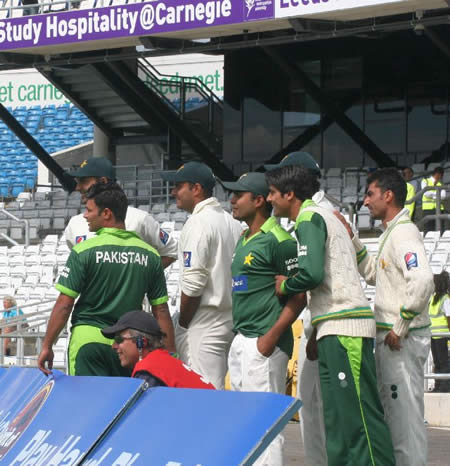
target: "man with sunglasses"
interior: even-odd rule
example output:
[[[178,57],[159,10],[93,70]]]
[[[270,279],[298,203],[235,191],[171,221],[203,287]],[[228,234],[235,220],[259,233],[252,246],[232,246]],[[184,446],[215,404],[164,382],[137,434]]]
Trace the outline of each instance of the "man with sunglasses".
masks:
[[[69,375],[123,376],[128,374],[123,370],[115,353],[111,348],[111,341],[103,337],[101,329],[114,323],[128,310],[140,308],[146,294],[152,306],[152,311],[166,335],[166,346],[170,351],[174,351],[174,340],[173,327],[167,304],[168,299],[165,279],[161,259],[156,250],[140,239],[134,232],[126,231],[124,222],[127,209],[127,198],[119,186],[113,182],[95,184],[88,190],[85,216],[91,232],[96,232],[96,236],[75,246],[70,255],[56,285],[60,294],[52,311],[42,349],[38,361],[38,367],[46,374],[50,373],[53,365],[53,355],[52,346],[65,326],[73,308],[71,336],[68,350],[69,368]]]
[[[165,386],[169,387],[188,388],[214,389],[214,386],[188,367],[184,365],[182,361],[174,357],[164,348],[163,339],[165,335],[162,331],[156,319],[148,313],[140,311],[130,311],[123,315],[115,325],[102,329],[103,336],[109,339],[115,339],[112,347],[116,352],[123,367],[132,372],[132,377],[143,379],[148,383],[149,387]]]

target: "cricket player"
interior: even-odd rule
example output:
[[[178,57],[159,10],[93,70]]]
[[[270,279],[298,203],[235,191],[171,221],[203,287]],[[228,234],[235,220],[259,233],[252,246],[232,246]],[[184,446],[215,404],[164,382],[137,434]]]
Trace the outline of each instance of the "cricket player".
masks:
[[[233,277],[232,290],[233,322],[235,335],[229,354],[229,365],[231,388],[237,391],[253,391],[285,393],[287,366],[292,354],[293,344],[292,325],[307,302],[305,294],[288,299],[276,297],[274,283],[276,274],[293,275],[297,269],[297,250],[296,241],[277,222],[271,215],[272,207],[266,200],[268,193],[268,186],[263,173],[248,173],[243,175],[235,182],[224,182],[222,186],[233,192],[231,202],[233,216],[236,220],[245,221],[248,227],[237,243],[231,268]],[[272,442],[255,464],[261,465],[281,466],[283,462],[283,438],[280,433]]]
[[[385,422],[382,408],[376,388],[375,362],[373,354],[373,339],[375,335],[375,320],[360,283],[353,246],[345,229],[329,210],[316,206],[311,198],[318,189],[317,178],[307,170],[296,166],[287,166],[266,173],[270,191],[268,199],[273,204],[275,216],[284,216],[296,221],[296,234],[298,242],[298,272],[292,277],[276,276],[276,288],[278,296],[288,296],[309,291],[308,303],[311,313],[314,331],[308,342],[307,353],[311,357],[318,352],[320,380],[323,403],[328,464],[332,466],[346,464],[394,465],[394,459],[389,430]]]
[[[178,324],[176,328],[176,346],[182,360],[212,383],[218,389],[223,389],[227,366],[228,352],[233,338],[231,306],[231,262],[234,249],[242,230],[241,225],[228,214],[212,194],[216,181],[211,169],[205,164],[198,162],[188,162],[180,167],[176,172],[163,173],[163,179],[176,184],[171,193],[176,200],[177,207],[191,214],[182,229],[179,241],[181,300]]]
[[[177,257],[177,244],[174,238],[158,224],[150,214],[140,209],[128,205],[125,221],[125,229],[129,231],[133,231],[143,240],[157,250],[161,257],[162,263],[164,268],[171,264]],[[109,160],[103,157],[94,157],[83,162],[77,171],[68,174],[75,178],[77,183],[75,190],[80,192],[82,203],[86,204],[86,193],[93,184],[100,182],[104,183],[115,179],[115,172],[114,168]],[[94,233],[90,231],[86,219],[82,213],[71,218],[64,232],[67,244],[71,250],[78,243],[94,236]]]
[[[160,258],[156,250],[140,239],[135,233],[126,231],[124,222],[127,208],[127,197],[116,183],[95,183],[86,194],[87,198],[85,217],[91,231],[96,232],[96,236],[77,245],[73,249],[60,276],[56,287],[60,293],[51,314],[41,352],[38,359],[38,367],[45,373],[51,373],[53,361],[52,347],[65,325],[74,307],[71,321],[72,327],[68,353],[70,375],[94,375],[109,376],[128,375],[122,369],[116,354],[111,347],[112,342],[101,335],[101,329],[114,323],[127,311],[141,308],[143,299],[146,293],[152,307],[152,311],[166,335],[166,346],[169,351],[174,351],[174,331],[167,304],[168,299],[165,278]]]
[[[404,207],[407,192],[406,183],[395,168],[385,168],[372,173],[367,180],[368,186],[364,203],[369,209],[373,218],[381,220],[384,232],[380,237],[377,256],[370,256],[365,247],[342,217],[339,218],[346,226],[353,243],[357,256],[359,271],[369,285],[376,285],[375,304],[375,313],[377,329],[375,354],[377,366],[378,385],[386,419],[391,431],[397,466],[422,466],[427,464],[427,435],[424,423],[424,366],[430,350],[430,321],[428,311],[429,299],[434,290],[433,275],[428,262],[421,234],[409,217],[409,212]]]

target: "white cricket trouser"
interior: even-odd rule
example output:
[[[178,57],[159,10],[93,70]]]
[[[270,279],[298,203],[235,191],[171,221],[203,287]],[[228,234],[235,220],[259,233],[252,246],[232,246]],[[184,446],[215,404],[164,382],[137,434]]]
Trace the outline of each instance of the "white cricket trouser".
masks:
[[[424,366],[430,350],[430,337],[416,335],[411,331],[407,338],[401,338],[401,351],[392,351],[384,342],[387,331],[377,331],[376,350],[375,354],[377,367],[378,388],[385,413],[385,418],[391,432],[396,462],[396,466],[425,466],[427,462],[427,435],[424,420]]]
[[[326,440],[323,413],[322,399],[320,386],[319,367],[318,361],[311,361],[306,358],[306,347],[307,339],[304,330],[300,341],[298,359],[298,371],[297,394],[303,404],[299,411],[301,432],[304,448],[306,466],[327,466]]]
[[[277,347],[269,358],[264,356],[257,350],[257,338],[249,338],[238,333],[235,337],[232,343],[228,359],[231,385],[232,390],[241,391],[273,392],[284,394],[286,390],[286,379],[287,367],[289,356]],[[254,464],[260,466],[282,466],[283,462],[283,447],[284,439],[282,435],[278,435],[267,448]]]
[[[214,385],[216,389],[221,390],[225,389],[225,378],[227,371],[227,362],[230,346],[234,335],[232,331],[232,321],[228,320],[220,319],[215,322],[210,322],[209,326],[204,326],[194,318],[188,329],[186,329],[177,324],[175,330],[176,349],[182,361],[184,362]]]

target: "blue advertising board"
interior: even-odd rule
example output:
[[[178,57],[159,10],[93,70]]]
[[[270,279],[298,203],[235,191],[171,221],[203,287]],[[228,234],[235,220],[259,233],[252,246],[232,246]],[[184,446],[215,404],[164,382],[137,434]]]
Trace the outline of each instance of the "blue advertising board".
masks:
[[[227,466],[253,463],[266,447],[288,422],[301,405],[300,401],[287,396],[270,393],[249,393],[220,391],[165,388],[148,389],[115,425],[96,449],[87,456],[85,464],[124,464],[162,466],[179,466],[183,465],[196,466]]]
[[[137,379],[96,377],[69,377],[55,370],[53,376],[47,378],[37,369],[17,369],[14,375],[19,383],[27,379],[31,380],[26,385],[25,390],[33,384],[36,388],[28,388],[32,398],[19,411],[15,409],[8,419],[9,430],[14,429],[14,441],[3,452],[1,460],[10,465],[31,464],[53,465],[62,464],[79,464],[87,453],[110,426],[139,395],[142,390],[143,382]],[[11,392],[0,396],[0,406],[17,396],[21,400],[26,398],[19,384],[6,386],[2,380],[2,387]]]

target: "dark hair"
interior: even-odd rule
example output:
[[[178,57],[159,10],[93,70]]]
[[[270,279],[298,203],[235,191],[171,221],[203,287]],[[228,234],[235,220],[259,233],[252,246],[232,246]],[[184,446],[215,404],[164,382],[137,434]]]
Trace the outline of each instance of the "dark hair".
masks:
[[[393,192],[395,200],[395,204],[399,207],[403,207],[406,199],[407,192],[407,188],[405,180],[398,172],[396,168],[391,167],[389,168],[385,168],[379,169],[369,175],[367,179],[367,186],[375,182],[383,193],[388,190]]]
[[[448,293],[449,289],[449,276],[448,272],[444,270],[439,274],[435,274],[434,276],[435,294],[433,298],[432,305],[436,304],[444,295]]]
[[[265,201],[263,213],[267,218],[271,216],[273,208],[271,203],[266,200],[268,199],[264,198],[264,203]],[[260,195],[253,193],[251,193],[251,194],[251,199],[254,200]]]
[[[320,186],[317,176],[312,171],[300,166],[291,165],[274,169],[265,174],[266,178],[268,184],[273,186],[283,194],[293,191],[296,198],[302,201],[309,199],[319,190]]]
[[[110,209],[114,215],[115,219],[118,221],[125,221],[128,204],[127,197],[121,188],[117,183],[110,181],[106,183],[96,183],[87,191],[86,198],[89,199],[94,200],[95,204],[102,210],[106,208]]]
[[[404,166],[402,170],[402,171],[406,170],[410,170],[414,175],[414,170],[409,166]]]
[[[433,169],[432,174],[434,174],[438,173],[442,175],[444,175],[444,168],[440,166],[438,166]]]
[[[200,183],[196,183],[188,182],[189,186],[189,188],[191,191],[195,184],[199,184],[201,186],[203,193],[204,198],[207,199],[213,196],[213,188],[207,188]]]

